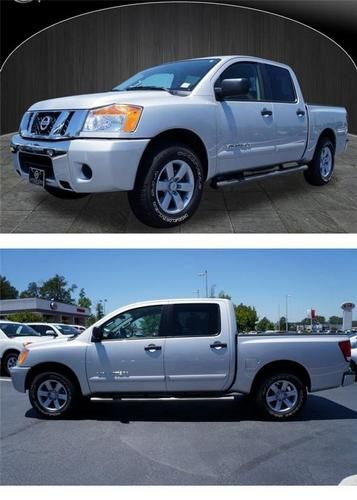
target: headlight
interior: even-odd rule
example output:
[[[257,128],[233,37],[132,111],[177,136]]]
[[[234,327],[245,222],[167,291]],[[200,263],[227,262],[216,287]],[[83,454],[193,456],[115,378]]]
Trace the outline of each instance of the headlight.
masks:
[[[20,354],[17,361],[17,365],[20,366],[24,363],[28,355],[29,351],[26,347],[20,352]]]
[[[83,132],[97,132],[101,131],[114,132],[133,132],[137,126],[142,113],[143,108],[139,106],[129,105],[118,105],[114,104],[112,105],[90,110],[83,127]]]

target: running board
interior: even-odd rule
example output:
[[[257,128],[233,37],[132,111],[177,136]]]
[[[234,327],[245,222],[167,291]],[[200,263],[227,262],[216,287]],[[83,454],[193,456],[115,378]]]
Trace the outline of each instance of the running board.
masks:
[[[263,180],[287,174],[296,172],[300,172],[308,169],[308,165],[297,165],[299,166],[288,167],[278,166],[276,170],[272,171],[270,168],[268,172],[263,173],[261,169],[259,172],[253,173],[249,173],[249,171],[245,171],[240,173],[236,173],[234,177],[232,173],[230,176],[217,176],[211,180],[211,188],[217,188],[234,185],[235,184],[243,184],[252,181]]]

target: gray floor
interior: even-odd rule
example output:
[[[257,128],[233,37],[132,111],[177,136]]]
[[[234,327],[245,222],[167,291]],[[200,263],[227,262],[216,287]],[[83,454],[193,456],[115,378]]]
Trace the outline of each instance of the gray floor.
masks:
[[[0,483],[4,485],[96,485],[337,485],[344,477],[357,474],[357,384],[310,395],[305,408],[295,420],[287,422],[264,422],[258,418],[246,398],[215,400],[159,400],[108,402],[93,402],[75,418],[59,421],[42,420],[31,408],[27,396],[14,390],[10,381],[0,378],[2,463]],[[356,496],[351,493],[346,498]]]
[[[279,178],[216,191],[207,186],[199,210],[191,220],[168,232],[196,233],[357,233],[357,137],[350,136],[348,152],[337,157],[335,175],[329,185],[321,187],[312,187],[305,182],[302,174],[293,174]],[[126,233],[167,232],[167,230],[155,230],[140,223],[131,212],[127,200],[126,193],[106,193],[93,195],[81,200],[61,200],[53,198],[41,189],[30,185],[18,177],[12,169],[9,148],[9,135],[0,137],[1,151],[1,211],[0,232],[12,233]]]

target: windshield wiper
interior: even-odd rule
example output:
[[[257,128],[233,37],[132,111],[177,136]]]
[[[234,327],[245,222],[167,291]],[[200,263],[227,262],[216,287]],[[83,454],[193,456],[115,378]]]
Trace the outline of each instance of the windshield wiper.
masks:
[[[125,91],[147,90],[152,90],[165,91],[170,93],[173,91],[170,89],[165,87],[151,86],[133,86],[125,89]]]

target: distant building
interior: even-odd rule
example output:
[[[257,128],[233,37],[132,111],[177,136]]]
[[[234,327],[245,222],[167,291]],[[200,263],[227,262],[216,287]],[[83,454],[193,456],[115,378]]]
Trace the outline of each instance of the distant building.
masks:
[[[5,316],[11,321],[11,314],[26,312],[32,312],[42,315],[44,321],[49,322],[65,323],[72,324],[85,325],[85,321],[90,315],[90,309],[71,304],[62,303],[52,300],[52,301],[36,298],[23,298],[19,299],[10,299],[0,300],[0,318]]]

